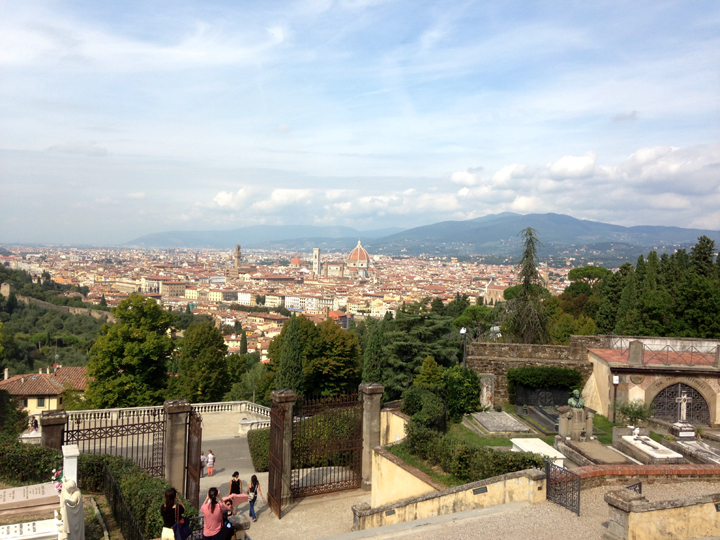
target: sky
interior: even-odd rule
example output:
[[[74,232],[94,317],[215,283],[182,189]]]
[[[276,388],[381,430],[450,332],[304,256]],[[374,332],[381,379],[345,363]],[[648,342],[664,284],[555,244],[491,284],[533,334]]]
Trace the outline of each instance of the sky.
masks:
[[[257,224],[346,225],[362,230],[417,226],[447,220],[463,220],[498,212],[557,213],[623,225],[663,225],[720,230],[720,1],[436,2],[366,0],[244,1],[0,2],[0,243],[57,243],[120,244],[144,234],[163,231],[228,229]]]

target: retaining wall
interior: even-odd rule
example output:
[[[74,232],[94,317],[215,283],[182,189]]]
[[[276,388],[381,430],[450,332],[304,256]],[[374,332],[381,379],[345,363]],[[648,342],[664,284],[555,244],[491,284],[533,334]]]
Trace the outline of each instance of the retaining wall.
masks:
[[[408,416],[398,410],[392,409],[383,409],[381,412],[380,437],[380,445],[383,446],[400,441],[406,437],[405,426],[409,420]]]
[[[110,312],[99,310],[69,306],[63,306],[54,304],[33,298],[21,295],[16,295],[17,299],[26,303],[34,304],[47,309],[78,315],[82,315],[91,316],[109,323],[114,323],[117,321]]]

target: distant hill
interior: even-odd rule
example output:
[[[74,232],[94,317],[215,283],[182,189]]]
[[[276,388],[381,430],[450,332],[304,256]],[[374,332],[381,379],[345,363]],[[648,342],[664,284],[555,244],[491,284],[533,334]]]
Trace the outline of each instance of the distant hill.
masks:
[[[479,254],[484,255],[513,256],[518,254],[521,246],[518,232],[527,227],[534,227],[544,245],[541,256],[566,255],[612,260],[631,258],[654,249],[663,252],[693,245],[701,235],[707,235],[720,245],[720,231],[658,226],[644,226],[628,227],[578,219],[562,214],[533,214],[523,215],[507,212],[464,221],[447,221],[409,229],[382,229],[371,231],[360,231],[347,227],[292,226],[255,226],[226,231],[178,231],[152,234],[135,239],[126,245],[149,247],[229,248],[238,243],[247,248],[281,249],[306,252],[317,246],[327,251],[352,249],[359,237],[371,253],[394,255],[435,255],[439,256]]]
[[[224,249],[233,247],[237,244],[250,248],[269,242],[286,241],[301,238],[318,238],[343,239],[354,238],[356,243],[358,238],[376,238],[400,232],[405,229],[399,228],[388,228],[366,231],[359,231],[351,227],[333,226],[275,226],[255,225],[231,230],[201,231],[174,231],[149,234],[130,241],[124,245],[143,247],[159,247],[209,248]]]

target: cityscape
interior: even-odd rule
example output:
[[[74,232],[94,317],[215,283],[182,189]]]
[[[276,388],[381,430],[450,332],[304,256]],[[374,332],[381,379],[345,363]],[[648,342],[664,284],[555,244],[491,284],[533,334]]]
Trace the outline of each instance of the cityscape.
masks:
[[[685,540],[720,537],[720,151],[718,66],[720,5],[712,0],[604,3],[368,0],[324,0],[100,3],[39,0],[0,4],[0,516],[0,540],[327,540],[384,539]]]

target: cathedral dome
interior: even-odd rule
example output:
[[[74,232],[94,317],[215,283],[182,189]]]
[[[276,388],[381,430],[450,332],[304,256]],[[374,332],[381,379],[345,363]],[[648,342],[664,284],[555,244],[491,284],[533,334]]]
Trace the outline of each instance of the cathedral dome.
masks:
[[[353,249],[348,257],[347,262],[350,263],[369,263],[370,258],[368,253],[362,246],[359,239],[357,246]]]
[[[291,259],[290,264],[293,265],[299,266],[302,264],[302,260],[298,257],[296,256]]]

